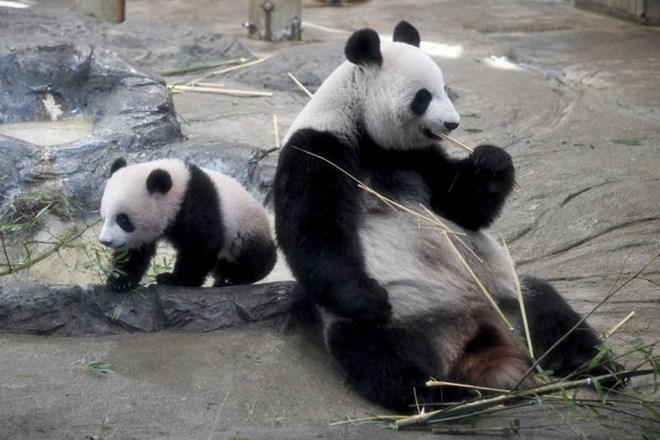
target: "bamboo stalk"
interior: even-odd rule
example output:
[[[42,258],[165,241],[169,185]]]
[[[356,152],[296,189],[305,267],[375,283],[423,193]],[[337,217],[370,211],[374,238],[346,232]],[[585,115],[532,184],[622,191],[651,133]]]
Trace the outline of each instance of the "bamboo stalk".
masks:
[[[437,137],[448,141],[466,150],[471,153],[473,153],[474,149],[453,138],[448,135],[444,133],[438,132],[430,132]]]
[[[59,251],[63,247],[80,237],[88,230],[101,221],[102,220],[98,220],[90,225],[86,225],[80,232],[75,226],[67,230],[62,234],[54,239],[58,241],[53,248],[40,254],[33,258],[30,257],[26,263],[19,263],[12,265],[9,260],[7,261],[9,269],[0,272],[0,277],[23,270],[43,261]],[[24,242],[25,249],[28,250],[27,244]]]
[[[611,329],[604,334],[601,340],[604,341],[608,339],[615,333],[624,325],[631,319],[634,317],[635,313],[634,311],[631,311],[627,316]]]
[[[635,279],[660,256],[660,251],[658,251],[648,262],[622,283],[611,291],[589,312],[581,317],[581,319],[575,324],[560,338],[539,357],[527,371],[519,381],[513,388],[519,387],[530,372],[539,366],[541,362],[583,323],[604,304],[618,292]]]
[[[198,87],[215,88],[220,89],[224,89],[224,84],[218,83],[196,82],[193,86]]]
[[[217,88],[213,87],[202,87],[179,85],[175,85],[170,88],[173,93],[180,92],[191,92],[206,93],[228,95],[232,96],[255,97],[271,97],[273,93],[269,92],[249,91],[244,90],[224,89]]]
[[[520,281],[518,276],[516,272],[515,266],[512,262],[512,271],[513,279],[518,299],[520,309],[523,321],[524,328],[529,354],[529,356],[533,361],[534,357],[534,353],[530,330],[529,327],[526,310],[522,294]],[[505,240],[503,238],[502,243],[505,250],[510,260],[511,256],[507,245]]]
[[[579,380],[542,385],[502,395],[467,402],[423,414],[418,414],[395,422],[396,429],[402,429],[426,424],[430,422],[436,422],[476,415],[485,410],[503,405],[509,405],[523,399],[530,398],[534,399],[542,395],[569,389],[578,388],[614,378],[630,378],[654,373],[652,369],[629,371],[602,375]]]
[[[313,97],[313,95],[296,77],[290,72],[287,72],[287,74],[301,90],[307,94],[309,98]]]
[[[198,64],[162,70],[163,71],[157,72],[162,76],[170,76],[194,72],[196,71],[220,67],[224,65],[240,63],[245,63],[247,60],[244,58],[234,59],[215,63],[205,64]]]
[[[280,138],[279,127],[277,117],[277,115],[273,114],[272,117],[274,137],[275,137],[275,147],[276,149],[280,149],[281,145]]]
[[[237,65],[215,71],[212,72],[212,75],[220,75],[233,71],[258,64],[270,58],[270,56],[269,56],[262,58]]]
[[[507,394],[511,391],[508,390],[477,386],[473,385],[442,381],[433,380],[429,380],[424,384],[428,387],[436,387],[445,386],[472,389],[479,391],[495,392],[500,393]]]

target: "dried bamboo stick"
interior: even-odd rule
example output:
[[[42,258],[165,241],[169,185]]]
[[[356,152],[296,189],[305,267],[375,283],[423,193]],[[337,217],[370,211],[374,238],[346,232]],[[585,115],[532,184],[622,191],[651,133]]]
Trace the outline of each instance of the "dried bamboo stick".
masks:
[[[473,385],[442,381],[433,380],[429,380],[424,384],[428,387],[446,386],[464,388],[469,389],[473,389],[479,391],[483,391],[501,393],[506,394],[510,392],[509,390],[477,386]]]
[[[219,75],[251,66],[258,64],[270,58],[270,56],[269,56],[267,57],[266,57],[251,61],[247,62],[237,65],[215,71],[212,72],[212,75]]]
[[[290,72],[287,72],[287,74],[301,90],[307,94],[310,98],[314,96],[313,95],[296,77]]]
[[[631,319],[634,317],[635,313],[634,311],[631,311],[627,316],[611,329],[604,334],[601,340],[604,341],[608,339],[624,325]]]
[[[527,344],[529,353],[529,357],[534,361],[534,354],[532,341],[527,316],[526,309],[522,293],[520,281],[515,268],[515,264],[512,264],[512,275],[522,317]],[[503,238],[502,243],[508,257],[512,261],[508,246]]]
[[[192,86],[176,85],[171,87],[172,92],[188,92],[211,93],[235,96],[254,97],[271,97],[273,93],[269,92],[249,91],[244,90],[224,89],[212,87],[200,87]]]
[[[448,141],[462,148],[471,153],[473,153],[474,149],[453,138],[448,135],[444,133],[438,132],[430,132],[437,137]]]
[[[202,82],[198,82],[193,84],[193,86],[198,87],[217,88],[222,89],[224,88],[224,84],[220,83],[212,83]]]
[[[272,116],[274,136],[275,138],[275,147],[276,149],[280,149],[281,145],[280,138],[279,127],[277,117],[274,113]]]

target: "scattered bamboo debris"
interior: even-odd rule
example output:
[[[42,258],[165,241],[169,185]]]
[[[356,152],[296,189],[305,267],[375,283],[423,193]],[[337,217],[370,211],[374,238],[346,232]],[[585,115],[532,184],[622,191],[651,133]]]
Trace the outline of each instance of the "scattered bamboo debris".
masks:
[[[631,319],[634,317],[635,313],[634,311],[631,311],[626,317],[604,334],[601,340],[604,341],[608,339],[622,327]]]
[[[204,87],[180,85],[174,85],[170,87],[173,93],[184,92],[191,92],[206,93],[228,95],[232,96],[253,97],[271,97],[273,93],[269,92],[251,91],[243,90],[227,89],[216,87]]]
[[[457,146],[462,148],[471,153],[473,153],[474,149],[455,139],[444,133],[438,132],[430,132],[437,137],[448,141],[456,145]]]
[[[195,64],[187,66],[177,67],[163,70],[158,73],[162,76],[169,76],[180,75],[188,73],[197,72],[195,71],[210,69],[228,65],[234,65],[238,63],[242,64],[247,62],[247,58],[238,58],[215,63],[201,64]]]
[[[251,61],[246,62],[233,66],[218,70],[212,72],[212,75],[221,75],[226,73],[255,65],[267,60],[271,56],[266,56],[268,57],[261,58]]]
[[[275,140],[275,147],[276,149],[280,149],[281,145],[280,138],[279,127],[278,122],[277,115],[273,114],[272,117],[273,129]]]
[[[515,265],[512,265],[512,274],[520,309],[524,327],[525,335],[527,342],[528,354],[531,360],[535,359],[534,358],[534,352],[533,348],[531,335],[528,322],[525,304],[524,303],[520,281],[515,268]],[[502,239],[503,248],[504,248],[510,260],[513,261],[511,257],[510,252],[505,240]]]
[[[653,374],[654,369],[646,369],[608,374],[571,381],[562,381],[555,383],[542,385],[494,396],[490,396],[460,403],[434,411],[422,413],[403,419],[398,419],[394,422],[397,429],[401,429],[453,420],[468,418],[491,411],[513,408],[518,403],[527,401],[526,406],[531,402],[538,402],[539,397],[554,393],[561,393],[571,389],[575,389],[613,379],[629,378],[646,375]]]
[[[220,89],[224,88],[224,84],[220,83],[199,82],[194,83],[193,86],[198,87],[216,88]]]
[[[439,386],[448,387],[455,387],[468,389],[472,389],[478,391],[482,391],[494,393],[508,394],[511,391],[507,390],[499,389],[472,385],[459,383],[450,382],[433,380],[429,380],[424,384],[428,387],[441,387]]]
[[[313,97],[313,94],[296,78],[291,72],[287,72],[287,74],[294,82],[297,86],[311,98]]]

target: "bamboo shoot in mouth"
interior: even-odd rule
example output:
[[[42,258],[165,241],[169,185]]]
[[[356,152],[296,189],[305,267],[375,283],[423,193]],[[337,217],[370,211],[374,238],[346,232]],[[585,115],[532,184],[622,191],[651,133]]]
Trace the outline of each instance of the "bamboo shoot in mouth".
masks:
[[[437,132],[430,131],[430,133],[437,137],[441,139],[446,140],[451,143],[462,148],[471,153],[473,153],[474,149],[453,138],[446,134],[445,133]]]

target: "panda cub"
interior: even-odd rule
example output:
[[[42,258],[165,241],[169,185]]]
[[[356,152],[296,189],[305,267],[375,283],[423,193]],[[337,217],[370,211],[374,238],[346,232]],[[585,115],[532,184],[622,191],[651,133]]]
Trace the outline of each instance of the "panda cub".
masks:
[[[352,34],[345,47],[346,61],[328,77],[288,130],[273,184],[277,240],[298,282],[310,300],[320,306],[326,347],[356,388],[367,399],[393,409],[405,409],[417,399],[421,404],[462,399],[469,391],[458,388],[427,388],[424,383],[430,378],[485,387],[504,389],[533,383],[525,375],[530,365],[509,326],[503,323],[455,251],[455,247],[519,334],[522,328],[511,259],[501,245],[482,230],[495,220],[514,185],[514,168],[510,155],[496,146],[478,146],[468,158],[451,158],[440,148],[433,132],[448,132],[459,126],[459,117],[447,95],[442,72],[431,58],[421,51],[419,31],[404,21],[394,30],[394,42],[381,42],[375,30],[363,29]],[[534,351],[539,357],[575,324],[578,328],[544,359],[542,367],[559,375],[575,371],[598,353],[599,340],[587,323],[578,324],[580,317],[549,284],[535,278],[523,278],[522,286]],[[440,219],[444,226],[429,223],[389,205],[359,187],[353,178],[415,212]],[[585,374],[600,374],[618,366],[608,360]]]
[[[234,179],[217,172],[186,163],[178,159],[163,159],[127,166],[125,159],[119,158],[111,165],[111,175],[106,184],[101,203],[102,230],[99,237],[101,243],[114,250],[114,269],[107,280],[107,287],[117,291],[125,291],[136,287],[147,270],[159,239],[164,238],[171,242],[177,253],[173,273],[161,273],[155,278],[159,284],[191,286],[201,286],[211,270],[217,286],[254,283],[268,275],[276,262],[276,249],[265,209]]]

